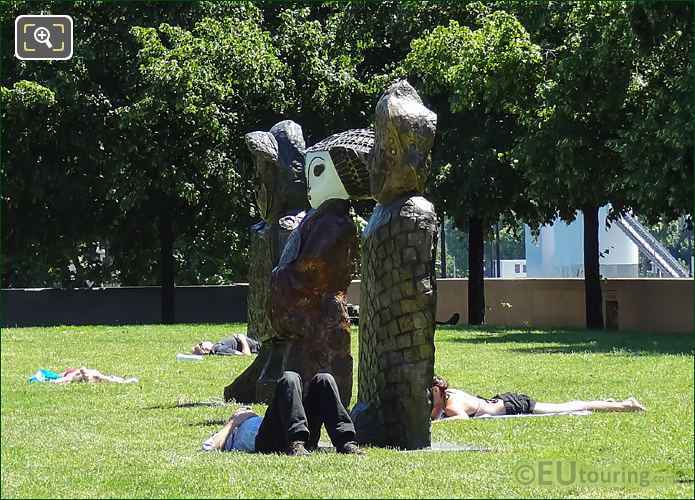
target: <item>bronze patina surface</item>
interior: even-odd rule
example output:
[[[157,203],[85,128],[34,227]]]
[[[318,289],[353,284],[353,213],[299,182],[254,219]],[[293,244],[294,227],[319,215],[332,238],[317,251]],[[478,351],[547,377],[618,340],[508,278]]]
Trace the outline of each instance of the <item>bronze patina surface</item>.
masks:
[[[375,145],[369,161],[372,194],[379,202],[363,234],[358,389],[358,401],[352,412],[359,442],[380,446],[392,446],[405,449],[418,449],[430,446],[430,388],[434,367],[434,340],[436,297],[436,285],[434,267],[434,250],[436,243],[437,217],[433,206],[421,193],[427,175],[428,157],[435,135],[436,115],[425,107],[414,89],[404,80],[386,89],[376,108]]]

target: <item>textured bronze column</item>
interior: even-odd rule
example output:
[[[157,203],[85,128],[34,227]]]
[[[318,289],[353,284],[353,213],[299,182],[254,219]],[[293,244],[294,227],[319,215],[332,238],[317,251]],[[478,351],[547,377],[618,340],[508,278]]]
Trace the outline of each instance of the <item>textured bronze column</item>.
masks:
[[[358,401],[352,412],[359,442],[382,446],[416,449],[430,446],[430,388],[434,367],[434,342],[436,295],[434,264],[434,243],[436,238],[437,220],[433,205],[421,195],[427,173],[427,160],[434,138],[437,116],[426,108],[413,88],[404,80],[391,86],[380,99],[376,109],[374,149],[369,159],[372,195],[379,202],[363,235],[360,313],[360,340],[358,386]]]
[[[289,235],[300,223],[308,206],[304,169],[305,145],[301,127],[293,121],[287,120],[278,123],[267,132],[259,131],[246,134],[246,143],[254,158],[255,174],[256,201],[262,220],[251,228],[251,241],[249,251],[248,336],[262,342],[261,350],[252,364],[229,385],[224,389],[225,400],[233,399],[245,403],[265,402],[272,393],[275,382],[282,372],[282,361],[286,348],[286,341],[277,337],[266,313],[266,305],[272,269],[277,265]]]

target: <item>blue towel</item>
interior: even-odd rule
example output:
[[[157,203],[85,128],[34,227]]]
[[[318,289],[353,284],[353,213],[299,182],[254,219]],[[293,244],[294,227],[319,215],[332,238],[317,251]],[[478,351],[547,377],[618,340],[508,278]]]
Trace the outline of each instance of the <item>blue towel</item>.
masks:
[[[41,369],[27,379],[30,382],[48,382],[57,379],[61,377],[61,375],[49,370]]]

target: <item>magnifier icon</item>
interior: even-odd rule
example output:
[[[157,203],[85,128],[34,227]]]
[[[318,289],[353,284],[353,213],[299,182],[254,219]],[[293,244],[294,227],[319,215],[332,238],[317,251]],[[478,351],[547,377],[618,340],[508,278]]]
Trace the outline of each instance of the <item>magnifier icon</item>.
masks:
[[[52,45],[50,41],[50,32],[47,28],[43,27],[38,27],[34,32],[34,38],[36,42],[41,43],[45,43],[48,48],[52,48]]]

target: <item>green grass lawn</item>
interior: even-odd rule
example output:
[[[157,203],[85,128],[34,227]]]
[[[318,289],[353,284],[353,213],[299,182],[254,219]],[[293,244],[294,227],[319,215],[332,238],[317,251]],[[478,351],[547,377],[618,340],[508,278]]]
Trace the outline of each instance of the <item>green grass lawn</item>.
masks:
[[[178,325],[166,326],[26,328],[2,330],[2,497],[415,497],[693,497],[693,337],[685,335],[447,327],[438,330],[436,338],[436,370],[455,386],[483,396],[506,391],[524,392],[541,401],[635,396],[649,408],[649,412],[537,418],[438,422],[433,428],[433,441],[492,448],[487,452],[428,453],[368,448],[365,456],[347,456],[316,452],[311,457],[199,452],[199,446],[237,406],[222,403],[222,388],[250,363],[247,357],[210,357],[201,363],[176,362],[175,355],[201,339],[219,340],[234,330],[242,331],[245,325]],[[675,476],[673,484],[582,484],[546,486],[520,483],[514,477],[519,467],[557,460],[585,469],[637,471]],[[139,385],[79,384],[60,386],[27,383],[25,378],[39,368],[61,370],[82,366],[94,367],[105,373],[139,377]],[[352,333],[356,360],[357,330]]]

